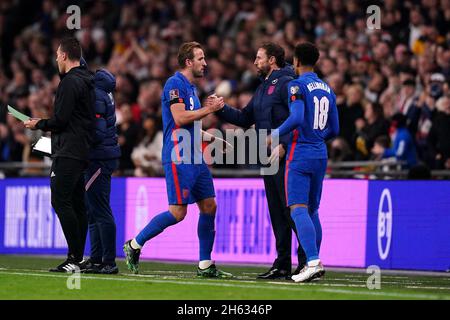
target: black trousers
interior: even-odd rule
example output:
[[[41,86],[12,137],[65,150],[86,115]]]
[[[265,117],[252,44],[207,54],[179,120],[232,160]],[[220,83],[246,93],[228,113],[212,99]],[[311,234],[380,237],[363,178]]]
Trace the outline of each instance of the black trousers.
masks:
[[[51,170],[51,203],[58,217],[68,245],[68,256],[74,258],[78,261],[82,261],[84,252],[87,234],[88,224],[87,214],[84,199],[85,195],[84,172],[87,166],[87,162],[69,158],[58,157],[53,159]]]
[[[291,217],[289,207],[286,206],[286,202],[284,178],[285,170],[285,159],[280,160],[280,166],[278,172],[274,175],[267,175],[263,176],[266,194],[271,221],[276,243],[277,257],[273,264],[273,267],[290,271],[292,266],[291,258],[292,230],[297,234],[295,224]],[[307,262],[306,255],[300,244],[297,251],[299,265],[303,265]]]
[[[114,264],[116,256],[116,224],[110,204],[111,178],[113,171],[117,169],[119,163],[117,159],[111,160],[96,160],[90,161],[88,168],[85,173],[86,193],[86,201],[88,216],[89,231],[91,248],[90,256],[91,260],[95,263]]]

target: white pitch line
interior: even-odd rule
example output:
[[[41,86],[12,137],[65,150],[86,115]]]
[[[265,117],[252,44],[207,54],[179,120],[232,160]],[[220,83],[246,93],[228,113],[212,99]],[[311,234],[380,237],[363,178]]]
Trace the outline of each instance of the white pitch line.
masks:
[[[268,283],[278,285],[295,286],[299,286],[299,284],[297,283],[281,281],[270,281],[264,282],[260,280],[252,280],[232,279],[226,279],[227,282],[244,283],[256,283],[254,284]],[[320,283],[320,285],[328,286],[343,287],[355,287],[366,288],[366,285],[350,284],[342,284],[324,283]],[[155,277],[161,278],[160,276],[150,275],[139,274],[135,275],[136,274],[131,274],[127,275],[132,277],[149,278],[157,278]],[[181,279],[178,277],[173,277],[167,276],[162,279],[175,280]],[[218,280],[216,279],[202,279],[202,281],[215,282]],[[317,284],[313,283],[309,283],[306,285],[311,285],[313,286]],[[302,286],[306,284],[301,284]]]
[[[448,287],[442,287],[426,286],[405,286],[405,288],[418,289],[431,289],[435,290],[433,289],[440,290],[445,290],[449,291],[450,294],[450,288]]]
[[[192,274],[190,275],[197,274],[193,271],[176,271],[170,270],[166,271],[158,270],[152,270],[148,272],[157,273],[175,273],[179,274],[177,273],[188,274]]]
[[[269,286],[249,285],[245,285],[226,283],[190,281],[170,280],[159,280],[155,279],[147,280],[141,280],[129,278],[93,277],[91,276],[81,275],[81,279],[109,281],[136,282],[161,283],[168,283],[178,285],[190,285],[205,286],[226,287],[230,287],[248,289],[269,289],[289,291],[306,291],[311,292],[311,287],[307,288],[303,288],[299,286],[295,288],[284,286]],[[369,291],[357,291],[341,289],[331,289],[318,287],[313,289],[317,292],[340,293],[351,295],[357,295],[376,296],[396,298],[406,298],[429,299],[440,299],[441,297],[434,295],[399,293],[392,293]],[[15,272],[8,272],[2,271],[0,274],[18,275],[35,277],[68,278],[66,275],[46,274],[27,273]],[[445,297],[445,299],[449,299],[450,298]]]
[[[343,287],[352,287],[367,288],[367,285],[361,285],[361,283],[366,283],[366,280],[346,279],[325,277],[324,279],[327,283],[321,282],[320,286]],[[382,281],[382,284],[387,284],[400,285],[405,288],[418,289],[422,288],[425,289],[450,290],[450,287],[426,286],[411,286],[414,285],[420,285],[425,283],[410,281],[407,283],[401,281],[397,282],[386,281]],[[227,282],[248,283],[270,283],[278,285],[291,285],[298,286],[299,284],[290,282],[280,281],[269,281],[267,282],[247,277],[239,277],[239,279],[226,279]],[[170,275],[166,276],[147,274],[131,274],[121,273],[120,276],[142,278],[171,280],[190,279],[182,277],[174,277]],[[12,268],[8,269],[4,268],[0,268],[0,271],[4,270],[15,271],[22,271],[34,273],[35,272],[43,272],[47,274],[48,270],[42,269],[18,269]],[[162,274],[167,273],[178,273],[175,271],[171,271],[153,270],[149,273],[158,273]],[[195,275],[195,272],[184,271],[183,273],[191,275]],[[217,279],[202,279],[202,281],[217,281]],[[347,282],[346,284],[334,283],[328,283],[333,281],[340,282]],[[316,283],[308,283],[308,285],[316,285]],[[82,273],[83,276],[87,274]]]
[[[292,282],[278,281],[269,281],[267,282],[259,280],[255,280],[251,278],[251,280],[246,280],[250,278],[240,278],[238,279],[226,279],[227,282],[244,283],[256,283],[254,284],[269,283],[279,285],[291,285],[298,286],[300,285]],[[121,276],[130,277],[141,278],[171,280],[190,279],[188,278],[178,277],[170,276],[172,275],[165,276],[149,274],[126,274],[122,273]],[[361,283],[365,283],[365,281],[361,282],[352,280],[353,283],[342,284],[324,283],[320,284],[324,286],[343,287],[352,287],[367,288],[363,285],[356,284],[357,282]],[[8,269],[11,271],[24,271],[33,273],[37,271],[46,273],[49,271],[43,270],[19,269]],[[211,282],[216,282],[218,279],[201,279],[202,281]],[[164,271],[151,271],[151,273],[164,273]],[[327,281],[334,281],[337,279],[331,279],[327,278]],[[81,276],[83,277],[87,274],[82,273]],[[309,285],[316,285],[313,283],[309,283]]]
[[[283,285],[292,286],[302,286],[309,285],[312,287],[310,288],[315,288],[315,286],[321,286],[340,287],[351,287],[366,288],[366,286],[365,285],[351,284],[342,285],[344,284],[338,284],[319,282],[300,283],[296,283],[290,282],[292,283],[283,283]],[[274,284],[278,284],[279,283],[272,281],[270,281],[266,283]]]
[[[382,283],[389,284],[405,284],[402,281],[394,282],[396,279],[400,280],[404,280],[411,284],[425,284],[428,282],[433,282],[436,280],[432,277],[428,275],[423,275],[428,277],[428,279],[422,279],[419,281],[409,281],[410,277],[404,276],[397,276],[382,274],[382,278],[392,280],[388,282],[383,280],[382,279]],[[352,276],[351,275],[337,278],[333,277],[334,278],[327,277],[326,280],[337,281],[343,281],[366,282],[366,277],[367,277],[365,273],[361,273],[360,275]],[[257,275],[260,273],[244,272],[243,271],[242,275]],[[450,281],[450,277],[447,278],[443,277],[439,280],[446,281]],[[333,272],[337,272],[334,269]],[[448,289],[450,290],[450,286]]]
[[[323,280],[334,282],[342,282],[358,284],[365,284],[360,287],[366,288],[367,280],[361,277],[357,278],[341,278],[327,277]],[[410,279],[406,277],[402,279],[406,281],[396,281],[393,279],[388,279],[392,281],[382,280],[382,284],[395,285],[426,285],[428,280],[412,281],[407,279]],[[255,279],[254,277],[244,276],[239,276],[239,279],[233,281],[245,280],[247,282],[261,283],[263,280],[254,281],[250,281]],[[177,274],[177,271],[159,271],[151,270],[153,271],[148,271],[149,273],[162,274]],[[154,277],[161,277],[156,275],[146,274],[138,274],[140,275],[129,274],[129,276]],[[446,290],[450,290],[450,286],[448,287],[425,287],[431,289],[433,288]],[[273,281],[269,283],[285,284],[283,283],[290,284],[283,281],[277,282]],[[195,272],[184,272],[185,275],[195,275]],[[169,277],[163,277],[166,279],[170,279],[170,275]],[[250,273],[241,273],[247,275]],[[215,281],[214,279],[209,281]],[[381,277],[384,278],[389,278],[387,277]],[[178,277],[174,279],[178,279]]]
[[[429,281],[421,281],[423,280],[417,281],[412,281],[405,279],[393,282],[391,278],[390,281],[383,280],[383,276],[381,282],[383,284],[405,285],[423,285],[429,283]],[[326,278],[326,280],[339,281],[343,282],[348,281],[359,283],[365,283],[368,281],[366,280],[359,279],[339,278]],[[450,290],[450,286],[445,289]],[[439,287],[434,287],[437,288],[441,288]]]
[[[440,277],[444,277],[450,279],[449,271],[431,271],[409,270],[399,270],[381,269],[382,276],[423,276]],[[327,267],[326,269],[333,272],[342,273],[350,273],[365,274],[367,269],[361,268],[356,268],[334,267]]]
[[[173,280],[184,279],[180,277],[163,276],[144,274],[121,274],[124,276],[131,277],[144,278],[142,279],[149,278],[160,278],[169,280]],[[256,283],[260,282],[255,280],[235,279],[226,279],[227,282],[234,282],[243,283],[241,282],[248,283]],[[217,281],[219,279],[207,279],[201,278],[202,281],[212,282],[213,283]],[[187,279],[189,278],[184,278]]]
[[[175,271],[171,270],[167,271],[157,270],[152,270],[147,272],[161,274],[167,273],[165,274],[178,274],[195,275],[196,273],[192,271]],[[0,268],[0,271],[4,270],[15,271],[20,271],[39,272],[45,272],[45,273],[49,272],[48,269],[32,269],[12,268]],[[129,275],[134,275],[132,274],[131,274]]]

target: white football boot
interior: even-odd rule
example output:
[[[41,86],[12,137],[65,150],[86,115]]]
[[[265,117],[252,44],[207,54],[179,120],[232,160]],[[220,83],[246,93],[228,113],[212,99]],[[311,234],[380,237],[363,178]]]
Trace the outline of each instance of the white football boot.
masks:
[[[295,275],[292,276],[292,280],[296,282],[309,282],[315,280],[319,280],[325,273],[324,267],[323,266],[321,262],[320,262],[315,266],[306,266],[301,270],[299,274]]]

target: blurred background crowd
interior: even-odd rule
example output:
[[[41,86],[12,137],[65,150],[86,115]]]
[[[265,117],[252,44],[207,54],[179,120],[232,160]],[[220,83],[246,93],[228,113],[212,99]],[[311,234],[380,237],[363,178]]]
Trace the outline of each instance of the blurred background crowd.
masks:
[[[202,99],[214,92],[224,97],[229,106],[245,108],[259,82],[253,63],[258,46],[267,41],[277,42],[285,49],[287,62],[292,62],[293,49],[298,42],[310,41],[318,45],[321,55],[316,72],[330,85],[337,95],[341,132],[329,145],[330,161],[368,160],[380,158],[373,150],[377,143],[386,147],[392,143],[392,116],[399,112],[405,116],[407,129],[414,140],[418,160],[431,169],[450,169],[450,31],[450,0],[381,1],[329,0],[306,1],[264,0],[243,1],[223,0],[161,0],[111,1],[1,0],[0,6],[0,162],[35,162],[50,161],[31,154],[29,145],[43,133],[23,129],[23,125],[7,114],[5,107],[8,103],[32,117],[47,117],[51,114],[55,90],[59,82],[55,60],[55,53],[59,38],[66,33],[67,7],[75,3],[81,7],[81,30],[73,30],[83,49],[83,55],[91,70],[106,68],[116,76],[115,100],[119,141],[122,151],[119,174],[144,176],[161,174],[161,94],[164,83],[177,69],[176,51],[182,42],[196,40],[204,45],[209,71],[197,86]],[[368,30],[366,8],[373,3],[381,7],[381,29]],[[214,114],[203,120],[204,129],[218,128],[223,130],[234,127],[220,121]],[[26,169],[20,174],[37,174],[36,169]]]

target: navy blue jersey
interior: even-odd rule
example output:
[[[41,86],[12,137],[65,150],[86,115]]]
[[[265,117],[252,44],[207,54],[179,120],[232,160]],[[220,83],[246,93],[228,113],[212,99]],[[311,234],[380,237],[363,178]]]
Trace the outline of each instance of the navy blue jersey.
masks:
[[[162,95],[162,113],[164,140],[163,139],[162,164],[183,160],[185,156],[179,146],[180,143],[184,137],[180,137],[175,130],[182,128],[189,131],[191,148],[190,155],[190,163],[194,163],[194,154],[201,155],[201,126],[194,126],[194,123],[189,124],[182,127],[176,125],[170,108],[172,104],[181,103],[185,104],[185,110],[190,111],[201,109],[200,101],[198,97],[196,87],[188,81],[186,77],[177,71],[173,76],[169,78],[165,84]],[[172,149],[175,153],[175,159],[172,159]],[[198,132],[194,132],[196,127]]]
[[[327,153],[326,140],[336,136],[339,130],[338,115],[336,104],[336,96],[329,86],[312,72],[308,72],[289,82],[288,87],[288,91],[290,114],[289,118],[278,129],[277,134],[282,135],[293,130],[290,144],[288,152],[288,160],[303,159],[327,159]]]

